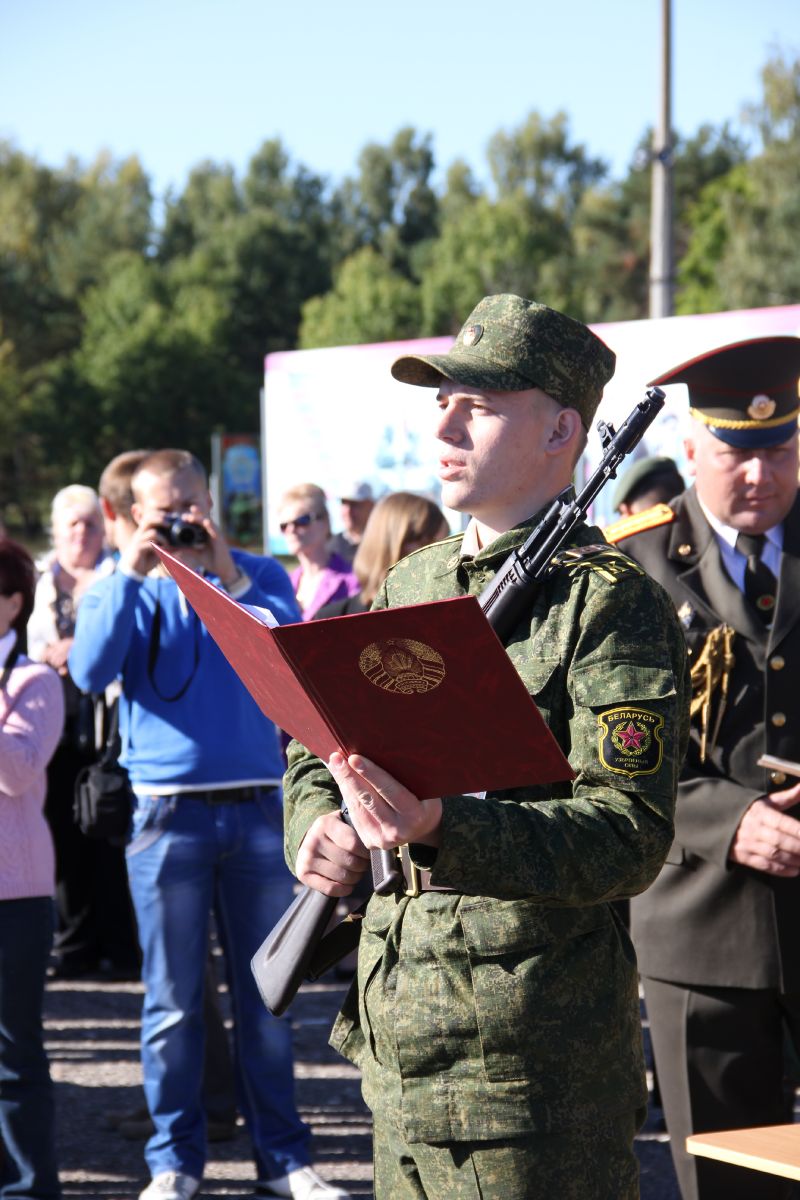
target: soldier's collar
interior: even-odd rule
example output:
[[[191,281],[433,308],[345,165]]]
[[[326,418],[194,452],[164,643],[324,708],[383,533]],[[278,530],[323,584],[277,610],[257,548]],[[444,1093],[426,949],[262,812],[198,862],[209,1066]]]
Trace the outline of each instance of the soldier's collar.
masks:
[[[483,547],[479,547],[475,520],[472,517],[465,531],[458,554],[458,559],[472,558],[481,563],[489,565],[496,559],[503,559],[512,551],[522,545],[549,508],[549,503],[532,516],[499,536]]]

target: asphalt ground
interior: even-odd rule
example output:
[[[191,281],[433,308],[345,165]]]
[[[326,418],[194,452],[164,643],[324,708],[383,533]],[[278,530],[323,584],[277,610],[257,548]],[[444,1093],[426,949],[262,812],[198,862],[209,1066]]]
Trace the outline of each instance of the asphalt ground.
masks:
[[[52,982],[48,985],[45,1008],[46,1041],[56,1093],[59,1163],[64,1197],[104,1197],[114,1200],[134,1199],[148,1182],[141,1141],[131,1143],[106,1126],[110,1114],[135,1109],[142,1101],[138,1040],[142,987],[139,983]],[[336,981],[305,985],[292,1006],[291,1015],[295,1031],[296,1097],[301,1114],[313,1130],[314,1165],[323,1177],[339,1181],[356,1197],[372,1197],[371,1127],[369,1114],[361,1098],[358,1072],[327,1046],[327,1034],[346,986]],[[250,1196],[255,1176],[246,1129],[240,1124],[235,1140],[209,1145],[209,1157],[200,1196]],[[661,1112],[653,1108],[636,1144],[641,1165],[641,1200],[679,1200],[666,1134],[660,1124]]]

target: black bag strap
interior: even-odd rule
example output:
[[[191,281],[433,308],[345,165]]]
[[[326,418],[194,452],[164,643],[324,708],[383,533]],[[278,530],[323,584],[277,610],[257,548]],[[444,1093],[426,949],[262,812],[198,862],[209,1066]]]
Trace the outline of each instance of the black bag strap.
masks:
[[[110,764],[117,761],[121,752],[121,742],[119,732],[119,710],[120,698],[118,697],[107,707],[108,717],[108,727],[105,741],[100,759],[105,764]]]
[[[161,613],[160,601],[157,596],[148,650],[148,678],[157,696],[163,701],[169,703],[177,701],[183,697],[195,676],[199,664],[200,650],[199,621],[192,609],[194,621],[194,662],[188,677],[179,690],[170,696],[162,693],[155,681],[155,669],[160,647]]]

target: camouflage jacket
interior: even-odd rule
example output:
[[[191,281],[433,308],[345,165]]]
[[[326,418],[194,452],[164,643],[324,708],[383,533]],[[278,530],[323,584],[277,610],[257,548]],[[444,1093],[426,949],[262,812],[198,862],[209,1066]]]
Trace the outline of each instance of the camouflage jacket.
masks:
[[[508,639],[507,652],[577,773],[572,783],[444,797],[441,841],[432,870],[432,882],[455,891],[371,898],[359,949],[358,985],[353,987],[333,1031],[332,1044],[362,1068],[367,1103],[395,1105],[410,1141],[469,1140],[512,1136],[637,1107],[645,1101],[636,965],[630,940],[608,901],[641,892],[657,874],[672,839],[675,788],[688,730],[688,682],[684,641],[668,597],[639,567],[604,542],[598,530],[585,527],[574,536],[575,546],[602,545],[565,563],[540,586],[526,618]],[[473,558],[459,558],[460,537],[419,550],[392,570],[375,604],[384,607],[479,593],[513,547],[523,544],[535,518],[486,546]],[[287,861],[293,866],[299,844],[314,818],[339,806],[338,792],[322,762],[293,742],[285,782]]]

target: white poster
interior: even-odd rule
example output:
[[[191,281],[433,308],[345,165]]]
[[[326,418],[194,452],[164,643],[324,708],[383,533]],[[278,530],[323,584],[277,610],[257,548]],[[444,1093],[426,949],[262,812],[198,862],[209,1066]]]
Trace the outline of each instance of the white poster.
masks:
[[[267,504],[265,536],[271,553],[283,553],[286,547],[277,527],[276,507],[283,492],[296,483],[313,482],[328,494],[334,529],[338,528],[337,495],[356,479],[369,480],[376,495],[393,489],[424,493],[440,503],[440,485],[437,477],[438,447],[433,434],[437,413],[434,388],[416,388],[396,382],[389,373],[392,362],[403,354],[444,353],[452,343],[451,337],[350,347],[275,353],[266,357],[262,420]],[[597,417],[618,427],[641,398],[649,381],[674,366],[717,347],[749,338],[781,334],[800,335],[800,305],[594,325],[593,330],[617,353],[616,373],[606,391]],[[667,387],[667,404],[632,457],[668,454],[685,470],[682,442],[682,420],[688,404],[684,384]],[[593,429],[577,483],[582,483],[600,458],[600,441]],[[611,518],[612,481],[599,496],[592,518],[604,525]],[[453,531],[463,527],[461,514],[446,512]]]

